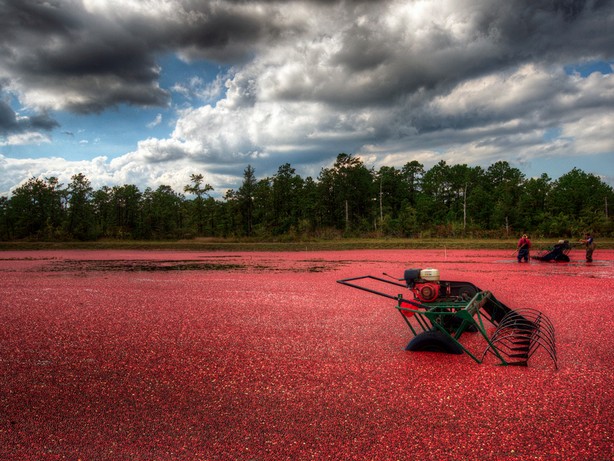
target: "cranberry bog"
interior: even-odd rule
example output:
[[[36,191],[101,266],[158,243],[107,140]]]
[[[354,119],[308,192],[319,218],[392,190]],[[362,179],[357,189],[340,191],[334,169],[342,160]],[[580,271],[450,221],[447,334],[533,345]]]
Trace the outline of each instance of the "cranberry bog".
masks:
[[[596,250],[594,263],[584,263],[582,251],[572,251],[570,263],[516,262],[510,250],[360,250],[315,252],[39,251],[0,251],[0,460],[468,460],[614,460],[614,383],[613,376],[614,250]],[[338,284],[338,279],[385,272],[401,277],[406,268],[437,268],[445,279],[467,281],[492,292],[510,308],[535,308],[547,315],[555,327],[558,369],[538,357],[526,367],[501,366],[487,361],[479,365],[468,356],[404,350],[412,337],[392,301]]]

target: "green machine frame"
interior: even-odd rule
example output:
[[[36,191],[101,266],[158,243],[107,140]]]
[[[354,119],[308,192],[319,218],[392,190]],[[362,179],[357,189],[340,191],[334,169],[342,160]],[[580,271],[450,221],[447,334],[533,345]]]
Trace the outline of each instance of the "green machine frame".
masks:
[[[365,275],[336,281],[341,284],[395,300],[397,308],[414,337],[405,349],[412,351],[431,351],[458,354],[467,353],[476,363],[482,363],[488,353],[494,355],[502,365],[527,366],[530,358],[540,349],[545,350],[557,368],[556,346],[553,325],[545,315],[535,309],[511,309],[497,299],[490,291],[482,290],[468,282],[441,281],[442,295],[432,302],[423,302],[415,298],[407,299],[401,294],[391,294],[371,288],[367,285],[375,282],[408,289],[409,287],[396,281],[370,275]],[[471,351],[459,340],[467,332],[479,334],[486,343],[486,347],[481,354]],[[490,336],[486,330],[490,324],[494,327],[494,333]]]

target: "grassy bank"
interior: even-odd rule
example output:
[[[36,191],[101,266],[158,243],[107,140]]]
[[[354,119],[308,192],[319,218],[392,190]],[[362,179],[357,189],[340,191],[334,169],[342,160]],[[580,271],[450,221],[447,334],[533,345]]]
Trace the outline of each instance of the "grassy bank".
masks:
[[[366,249],[434,249],[438,248],[457,249],[515,249],[517,239],[498,239],[486,240],[464,239],[343,239],[288,242],[276,242],[249,240],[193,239],[194,240],[162,241],[104,240],[92,242],[0,242],[0,250],[88,249],[93,250],[117,249],[136,250],[173,250],[196,251],[316,251]],[[614,239],[597,240],[597,249],[614,249]],[[533,240],[534,249],[545,248],[552,245],[556,240]]]

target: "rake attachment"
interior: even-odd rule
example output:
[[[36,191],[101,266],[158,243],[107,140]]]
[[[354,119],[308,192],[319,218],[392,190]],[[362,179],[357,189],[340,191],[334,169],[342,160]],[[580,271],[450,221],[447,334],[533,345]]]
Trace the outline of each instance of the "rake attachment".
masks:
[[[397,301],[396,308],[414,336],[405,350],[442,352],[457,354],[465,353],[478,363],[482,363],[488,354],[494,355],[503,365],[527,366],[529,359],[542,348],[552,360],[557,369],[557,359],[554,326],[544,314],[534,309],[526,308],[513,310],[495,298],[491,292],[483,290],[468,282],[444,281],[439,280],[439,271],[435,269],[407,269],[403,278],[396,279],[386,274],[389,279],[368,275],[338,280],[342,284]],[[459,341],[465,333],[475,333],[483,338],[487,345],[482,354],[470,350],[468,346]],[[393,295],[372,288],[372,284],[384,284],[409,289],[413,299],[404,298],[402,294]],[[405,284],[397,283],[405,280]]]
[[[482,361],[488,352],[492,352],[496,348],[499,354],[507,357],[507,365],[527,366],[531,356],[540,349],[544,349],[553,361],[557,369],[557,360],[554,327],[549,319],[541,312],[530,308],[524,308],[509,311],[501,320],[491,338],[489,343],[482,356]]]

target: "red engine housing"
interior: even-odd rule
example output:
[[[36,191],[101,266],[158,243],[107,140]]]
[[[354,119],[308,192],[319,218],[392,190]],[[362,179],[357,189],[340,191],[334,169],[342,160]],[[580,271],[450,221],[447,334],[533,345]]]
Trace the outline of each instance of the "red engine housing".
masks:
[[[412,290],[416,299],[426,303],[435,301],[439,297],[440,289],[440,285],[436,282],[420,282],[415,284]]]

